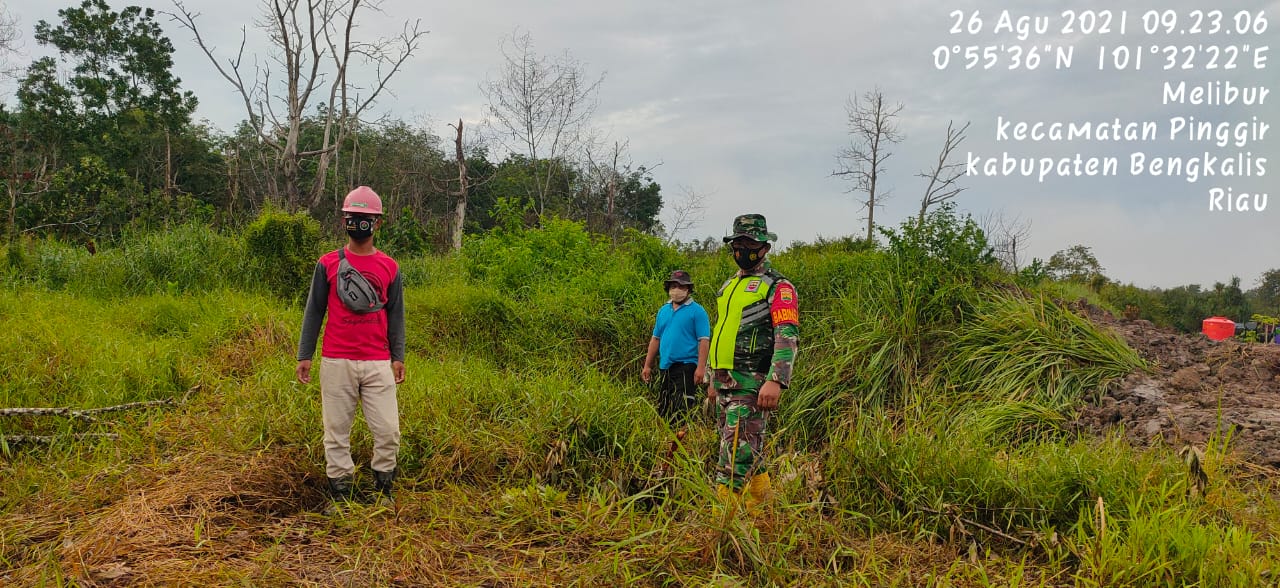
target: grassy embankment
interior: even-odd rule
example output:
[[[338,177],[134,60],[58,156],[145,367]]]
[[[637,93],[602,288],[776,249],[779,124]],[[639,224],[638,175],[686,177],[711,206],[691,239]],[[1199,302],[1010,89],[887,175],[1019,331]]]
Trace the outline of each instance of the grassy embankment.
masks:
[[[1173,450],[1135,450],[1116,438],[1079,437],[1065,430],[1072,409],[1142,362],[1116,338],[981,264],[974,235],[947,221],[901,235],[876,252],[829,244],[776,255],[775,266],[795,281],[802,296],[802,350],[794,383],[774,421],[770,452],[777,495],[769,508],[750,517],[717,503],[704,480],[715,433],[706,424],[693,427],[670,477],[655,491],[650,474],[669,435],[636,376],[665,273],[678,266],[692,271],[705,306],[732,266],[726,256],[686,258],[646,237],[609,246],[569,223],[476,239],[458,256],[402,259],[408,304],[409,379],[400,389],[403,436],[399,505],[393,512],[361,507],[338,519],[319,516],[321,467],[318,389],[292,380],[300,313],[295,274],[254,256],[244,239],[193,226],[91,255],[74,246],[42,241],[7,248],[0,302],[0,407],[49,406],[95,407],[193,394],[175,407],[99,416],[94,422],[53,417],[0,417],[0,433],[59,435],[59,443],[4,446],[0,488],[0,584],[59,585],[117,580],[144,584],[503,585],[822,584],[1093,585],[1251,585],[1275,583],[1280,552],[1274,481],[1244,478],[1220,442],[1205,449],[1209,486],[1199,494]],[[368,433],[356,425],[357,461],[368,457]],[[70,440],[75,433],[116,433],[120,438]],[[309,272],[310,250],[285,263]]]

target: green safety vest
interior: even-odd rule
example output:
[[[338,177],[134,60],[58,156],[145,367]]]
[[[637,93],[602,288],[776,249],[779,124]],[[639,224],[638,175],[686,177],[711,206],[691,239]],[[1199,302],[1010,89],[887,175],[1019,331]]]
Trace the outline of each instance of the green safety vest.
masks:
[[[717,323],[712,332],[710,355],[710,367],[714,369],[727,369],[749,373],[767,373],[772,362],[774,331],[771,314],[770,296],[774,285],[785,278],[772,269],[767,269],[763,275],[749,275],[732,278],[726,282],[717,293]]]

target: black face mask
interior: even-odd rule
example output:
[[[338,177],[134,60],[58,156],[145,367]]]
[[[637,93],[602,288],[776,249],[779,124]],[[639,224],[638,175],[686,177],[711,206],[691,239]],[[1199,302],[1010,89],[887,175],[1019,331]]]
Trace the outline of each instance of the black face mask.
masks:
[[[732,249],[734,261],[741,269],[746,270],[752,269],[759,265],[763,259],[766,252],[766,248],[750,249],[743,247],[736,247]]]
[[[345,228],[348,236],[357,241],[363,241],[368,239],[372,236],[374,227],[377,219],[365,216],[356,216],[355,215],[345,217]]]

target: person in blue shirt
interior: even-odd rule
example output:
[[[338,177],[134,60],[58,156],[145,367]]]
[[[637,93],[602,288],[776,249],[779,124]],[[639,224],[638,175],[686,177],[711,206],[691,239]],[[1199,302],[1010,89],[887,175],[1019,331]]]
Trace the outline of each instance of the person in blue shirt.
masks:
[[[698,404],[702,395],[698,383],[703,382],[708,359],[710,332],[709,318],[706,312],[692,297],[694,285],[688,272],[676,269],[663,284],[670,300],[658,311],[641,375],[644,382],[651,383],[655,356],[659,358],[658,368],[661,372],[658,408],[659,414],[674,426],[684,419],[690,410]]]

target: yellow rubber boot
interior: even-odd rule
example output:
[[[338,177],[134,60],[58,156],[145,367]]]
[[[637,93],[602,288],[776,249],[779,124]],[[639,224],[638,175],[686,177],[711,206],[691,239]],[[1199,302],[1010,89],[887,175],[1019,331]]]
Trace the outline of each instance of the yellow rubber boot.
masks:
[[[762,473],[754,476],[750,479],[743,492],[744,505],[748,511],[754,510],[759,506],[767,501],[771,495],[771,481],[768,473]]]
[[[727,514],[731,515],[737,512],[742,499],[740,495],[728,486],[723,484],[716,485],[716,495],[719,502],[723,504]]]

